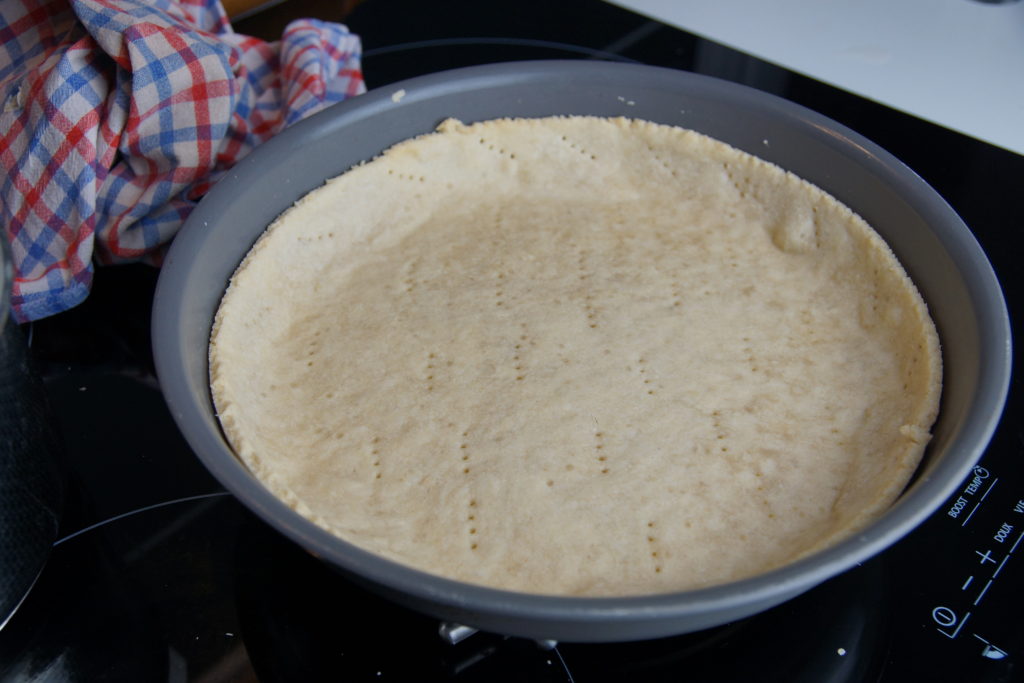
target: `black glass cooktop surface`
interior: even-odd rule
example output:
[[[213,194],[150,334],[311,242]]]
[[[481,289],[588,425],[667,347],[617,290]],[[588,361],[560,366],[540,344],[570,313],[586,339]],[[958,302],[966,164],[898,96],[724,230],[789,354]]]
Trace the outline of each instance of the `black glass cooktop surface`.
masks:
[[[251,515],[205,471],[177,431],[160,394],[149,349],[149,312],[158,271],[146,265],[99,268],[91,297],[79,308],[26,328],[64,441],[67,498],[60,536],[39,582],[0,634],[0,680],[7,681],[610,681],[1023,681],[1024,487],[1020,381],[1014,380],[1006,411],[991,446],[962,486],[930,520],[891,550],[776,609],[708,631],[645,642],[605,644],[541,643],[480,632],[454,644],[440,638],[436,621],[370,594],[310,556]],[[370,88],[441,69],[499,61],[554,58],[625,60],[697,71],[771,91],[836,119],[892,151],[938,190],[973,229],[1002,281],[1016,332],[1024,299],[1015,236],[1024,224],[1024,205],[1019,200],[1024,158],[976,141],[594,0],[565,2],[434,3],[366,0],[345,21],[364,39],[366,79]]]

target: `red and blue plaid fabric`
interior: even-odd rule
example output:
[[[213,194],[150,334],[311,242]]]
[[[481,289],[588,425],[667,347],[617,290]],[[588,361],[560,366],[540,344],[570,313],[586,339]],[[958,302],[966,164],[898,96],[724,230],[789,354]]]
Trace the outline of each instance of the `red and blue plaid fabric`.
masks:
[[[13,313],[18,321],[35,320],[72,307],[87,297],[95,264],[145,259],[158,263],[163,249],[203,194],[241,157],[288,125],[331,104],[363,92],[360,40],[341,25],[309,19],[289,23],[280,41],[269,43],[233,32],[219,0],[1,0],[0,5],[0,153],[4,173],[0,181],[0,215],[14,255],[16,278],[12,295]]]

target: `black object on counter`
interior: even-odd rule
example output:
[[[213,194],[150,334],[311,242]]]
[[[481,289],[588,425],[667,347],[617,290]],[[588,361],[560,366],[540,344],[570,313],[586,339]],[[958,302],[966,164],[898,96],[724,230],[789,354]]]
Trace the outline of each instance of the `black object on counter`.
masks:
[[[13,271],[6,238],[0,237],[0,378],[0,630],[5,625],[27,594],[42,570],[58,532],[63,492],[61,474],[57,460],[60,442],[44,387],[31,359],[24,331],[8,317],[9,305],[8,296],[12,285]]]

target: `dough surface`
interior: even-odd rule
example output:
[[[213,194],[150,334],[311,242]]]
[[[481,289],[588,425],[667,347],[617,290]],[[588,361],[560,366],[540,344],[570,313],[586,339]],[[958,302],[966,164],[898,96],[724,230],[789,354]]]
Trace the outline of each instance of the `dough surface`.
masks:
[[[358,546],[416,568],[464,581],[532,593],[599,596],[659,593],[719,584],[778,567],[848,536],[881,514],[902,490],[922,456],[938,407],[941,373],[938,338],[920,295],[881,239],[866,223],[823,191],[772,165],[692,131],[637,120],[561,117],[443,124],[437,132],[405,142],[323,185],[282,215],[259,240],[235,274],[218,312],[211,341],[211,387],[223,429],[237,454],[269,488],[308,518]]]

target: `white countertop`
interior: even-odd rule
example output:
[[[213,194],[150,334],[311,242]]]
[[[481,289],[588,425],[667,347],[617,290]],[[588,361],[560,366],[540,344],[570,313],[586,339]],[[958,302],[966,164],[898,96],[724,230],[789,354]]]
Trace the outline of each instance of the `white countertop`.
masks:
[[[775,64],[1009,150],[1024,155],[1024,1],[990,5],[976,0],[611,0],[618,5]]]

